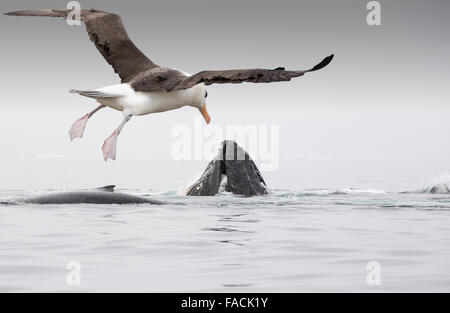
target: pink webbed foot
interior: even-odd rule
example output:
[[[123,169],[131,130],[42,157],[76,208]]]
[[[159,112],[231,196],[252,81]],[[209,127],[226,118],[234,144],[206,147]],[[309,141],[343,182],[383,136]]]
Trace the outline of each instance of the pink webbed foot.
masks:
[[[116,158],[116,148],[117,142],[118,132],[116,129],[105,141],[102,148],[104,160],[106,161],[109,159],[115,160]]]
[[[69,132],[70,138],[72,142],[75,138],[82,138],[86,126],[89,118],[89,114],[86,114],[75,122],[74,123],[71,128]]]

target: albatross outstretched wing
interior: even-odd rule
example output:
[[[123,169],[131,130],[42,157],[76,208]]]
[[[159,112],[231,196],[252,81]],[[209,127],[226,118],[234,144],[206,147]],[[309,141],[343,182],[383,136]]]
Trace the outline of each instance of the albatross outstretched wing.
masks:
[[[206,85],[217,84],[232,83],[234,84],[246,82],[257,83],[267,83],[274,82],[289,81],[293,78],[302,76],[306,73],[316,71],[322,69],[330,63],[334,56],[335,55],[330,55],[312,68],[308,70],[289,71],[281,67],[273,70],[265,69],[249,69],[233,70],[211,71],[203,71],[189,77],[179,83],[174,89],[176,90],[189,88],[203,82]]]
[[[204,83],[205,85],[231,83],[235,84],[244,82],[259,83],[265,83],[285,81],[289,81],[293,78],[302,76],[306,73],[319,70],[328,65],[334,57],[330,55],[312,68],[308,70],[290,71],[280,68],[271,70],[267,69],[246,69],[234,70],[212,71],[203,71],[191,76],[188,76],[178,70],[167,68],[158,68],[149,70],[141,73],[129,82],[134,89],[138,91],[170,91],[190,88],[200,83]]]
[[[127,82],[140,73],[158,67],[139,50],[132,42],[127,33],[119,15],[93,9],[89,10],[81,10],[81,19],[85,24],[89,37],[102,55],[120,77],[123,82]],[[66,18],[72,10],[61,10],[52,9],[48,10],[25,10],[6,13],[6,15],[17,16],[36,16],[59,17]]]

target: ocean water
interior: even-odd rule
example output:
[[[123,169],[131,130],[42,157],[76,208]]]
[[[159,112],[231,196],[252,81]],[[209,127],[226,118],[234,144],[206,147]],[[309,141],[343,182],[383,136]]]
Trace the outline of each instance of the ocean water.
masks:
[[[402,193],[359,189],[325,190],[273,190],[266,196],[247,198],[223,193],[214,197],[194,198],[181,196],[176,192],[163,192],[152,190],[119,190],[166,201],[170,204],[161,206],[141,205],[0,205],[0,292],[95,292],[295,292],[317,291],[321,292],[450,291],[450,195],[434,195],[421,192]],[[32,192],[2,190],[0,200],[51,192],[43,190]],[[73,268],[66,267],[73,262],[81,267],[76,272],[79,284],[68,283],[67,278],[73,274]],[[377,284],[369,283],[373,268],[366,267],[377,261]]]

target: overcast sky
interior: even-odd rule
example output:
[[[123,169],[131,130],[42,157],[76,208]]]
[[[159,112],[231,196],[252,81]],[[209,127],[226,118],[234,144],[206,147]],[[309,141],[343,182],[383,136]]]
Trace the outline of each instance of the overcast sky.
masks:
[[[367,0],[271,1],[262,0],[228,1],[80,1],[83,8],[95,8],[120,13],[130,36],[138,47],[157,64],[174,67],[193,73],[201,70],[284,66],[290,69],[306,69],[334,52],[335,58],[327,68],[290,82],[270,84],[217,85],[208,87],[208,106],[214,127],[224,129],[230,125],[279,126],[279,169],[263,173],[270,188],[337,188],[352,187],[397,190],[418,188],[450,173],[450,113],[449,92],[450,62],[449,57],[450,1],[381,1],[381,26],[367,26]],[[193,130],[198,111],[189,108],[152,116],[135,117],[126,127],[118,140],[118,161],[104,163],[100,149],[104,140],[123,118],[118,111],[103,110],[89,122],[83,139],[71,143],[67,133],[72,122],[96,106],[93,100],[69,94],[70,88],[93,89],[120,82],[118,78],[88,39],[84,26],[69,26],[59,19],[0,16],[1,53],[2,123],[0,135],[1,153],[1,189],[93,187],[104,184],[116,184],[124,188],[180,189],[201,173],[209,161],[175,161],[170,152],[176,139],[171,136],[174,126],[185,125]],[[0,3],[1,12],[35,8],[65,8],[66,1],[4,1]]]

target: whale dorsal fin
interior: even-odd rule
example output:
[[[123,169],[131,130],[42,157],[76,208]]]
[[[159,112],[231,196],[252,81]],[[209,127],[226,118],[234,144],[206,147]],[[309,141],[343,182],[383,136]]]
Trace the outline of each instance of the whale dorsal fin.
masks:
[[[114,192],[114,187],[115,189],[116,185],[108,185],[106,186],[100,187],[95,189],[95,190],[109,192]]]

